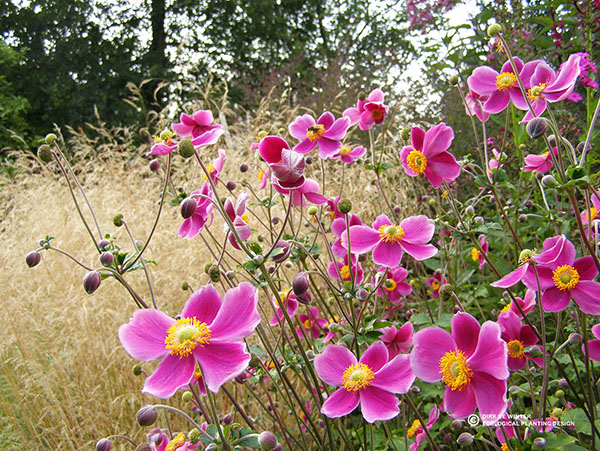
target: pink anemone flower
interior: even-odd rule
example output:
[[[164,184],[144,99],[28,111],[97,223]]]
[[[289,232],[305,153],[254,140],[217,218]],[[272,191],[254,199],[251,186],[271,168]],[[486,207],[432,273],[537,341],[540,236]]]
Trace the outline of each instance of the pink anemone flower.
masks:
[[[364,272],[362,266],[357,260],[355,256],[351,255],[351,265],[348,264],[348,257],[346,253],[343,263],[337,260],[329,263],[328,270],[328,274],[332,279],[341,280],[344,282],[348,282],[353,279],[355,285],[359,285],[363,282]]]
[[[388,107],[384,103],[384,93],[379,89],[375,89],[363,100],[357,100],[357,107],[350,107],[343,112],[343,116],[349,117],[352,126],[358,123],[361,130],[369,130],[376,124],[381,124],[387,115]]]
[[[249,219],[247,213],[245,213],[248,200],[250,196],[247,192],[242,192],[238,197],[234,206],[233,202],[231,198],[227,198],[224,203],[224,208],[225,212],[232,223],[236,233],[242,241],[248,240],[251,234],[251,229],[249,225]],[[228,238],[233,247],[239,250],[240,248],[233,233],[230,231]]]
[[[272,298],[272,303],[275,309],[275,313],[269,323],[269,325],[273,326],[281,324],[284,320],[285,316],[281,308],[285,308],[288,316],[292,317],[296,314],[298,310],[299,304],[294,293],[289,289],[279,292],[279,296],[284,306],[280,305],[276,297],[274,295]]]
[[[414,329],[412,323],[407,322],[399,328],[392,326],[378,330],[383,333],[379,338],[385,345],[388,351],[388,360],[392,359],[397,355],[401,353],[408,353],[412,345],[413,333]]]
[[[185,113],[181,113],[180,118],[180,123],[175,123],[171,125],[172,129],[181,137],[190,137],[195,138],[207,132],[223,128],[220,124],[212,125],[213,117],[211,110],[197,110],[191,117]]]
[[[237,287],[227,291],[223,300],[215,288],[208,284],[194,293],[186,303],[179,319],[173,319],[160,310],[146,309],[136,311],[128,323],[119,328],[119,338],[123,347],[133,358],[144,361],[163,359],[152,375],[147,378],[142,391],[160,398],[167,398],[173,395],[181,385],[189,384],[198,363],[208,390],[215,392],[226,382],[232,379],[247,367],[251,357],[245,350],[245,344],[239,341],[250,335],[262,319],[257,311],[258,293],[249,283],[243,282]]]
[[[558,257],[549,264],[537,266],[540,288],[543,292],[541,302],[545,311],[550,312],[562,311],[568,306],[572,297],[583,313],[600,316],[600,283],[592,280],[597,276],[598,271],[591,256],[582,257],[576,260],[576,253],[575,246],[567,239]]]
[[[357,160],[362,157],[366,154],[367,150],[364,146],[358,146],[352,149],[346,145],[342,145],[338,152],[331,157],[334,158],[339,158],[343,163],[350,164],[354,163]]]
[[[150,451],[183,451],[194,450],[201,446],[201,443],[194,444],[188,441],[185,433],[180,433],[176,435],[171,439],[163,432],[159,430],[151,430],[148,435],[150,440]]]
[[[426,293],[434,298],[439,298],[439,290],[441,285],[448,283],[445,277],[439,269],[434,272],[433,277],[428,277],[425,282],[427,287],[430,288]]]
[[[222,171],[226,160],[226,151],[223,149],[218,149],[218,158],[214,159],[212,163],[206,166],[207,172],[210,174],[212,182],[216,184],[218,180],[218,177]],[[203,180],[207,180],[205,175]]]
[[[524,159],[525,165],[522,170],[525,172],[529,172],[536,171],[542,173],[546,173],[551,169],[553,165],[552,160],[552,156],[550,152],[546,152],[540,155],[532,154],[527,155]],[[557,156],[557,148],[552,148],[552,153]]]
[[[405,173],[413,178],[423,173],[435,188],[439,188],[444,180],[449,183],[453,181],[460,175],[461,169],[460,165],[455,160],[454,156],[447,151],[451,144],[454,137],[454,133],[452,128],[441,123],[426,132],[418,127],[411,128],[411,137],[412,145],[406,146],[400,151],[400,155]]]
[[[184,220],[177,233],[178,236],[183,238],[191,239],[195,237],[212,217],[213,207],[212,199],[213,195],[212,189],[207,181],[205,182],[200,190],[195,190],[189,195],[196,200],[196,207],[194,213],[189,217]]]
[[[311,335],[315,339],[320,337],[326,326],[328,322],[326,319],[319,317],[320,313],[317,307],[309,307],[309,314],[300,314],[298,318],[302,326],[296,329],[297,334],[301,337],[305,337],[307,335]]]
[[[478,263],[480,271],[485,265],[489,247],[489,245],[486,239],[485,235],[480,235],[479,239],[482,252],[481,252],[475,247],[471,249],[471,256],[473,261]]]
[[[327,198],[323,195],[319,193],[320,189],[320,184],[315,180],[308,177],[300,188],[291,190],[283,189],[276,185],[274,186],[275,190],[281,194],[287,195],[291,195],[292,205],[307,207],[307,201],[317,205],[321,205],[327,203]]]
[[[177,147],[180,142],[172,139],[173,133],[163,133],[163,137],[166,139],[159,138],[155,138],[156,143],[146,155],[167,155],[172,153]],[[224,133],[224,129],[218,128],[217,129],[211,130],[193,138],[191,141],[195,149],[197,149],[211,145],[216,143],[221,135]]]
[[[475,115],[481,122],[485,122],[489,119],[490,113],[484,110],[483,106],[488,99],[489,99],[489,95],[482,96],[471,90],[467,96],[466,95],[465,102],[466,103],[465,108],[466,114],[470,116]]]
[[[502,313],[510,311],[516,314],[517,316],[522,317],[522,315],[518,308],[516,304],[520,306],[524,314],[528,314],[536,305],[536,290],[527,289],[526,293],[524,298],[515,297],[516,303],[512,301],[503,308],[500,313]]]
[[[587,344],[588,348],[588,358],[594,361],[600,362],[600,324],[596,324],[590,329],[595,339],[589,340]],[[582,343],[582,351],[584,355],[586,354],[585,343]]]
[[[420,330],[413,337],[413,350],[410,356],[411,367],[416,376],[426,382],[434,382],[443,381],[446,385],[444,400],[444,410],[448,412],[455,418],[466,418],[478,408],[483,425],[492,425],[505,413],[507,406],[507,381],[509,374],[507,363],[508,354],[506,344],[501,338],[500,326],[496,323],[489,321],[480,326],[476,319],[467,313],[459,312],[451,320],[452,334],[436,326]]]
[[[408,275],[408,271],[404,267],[399,267],[394,269],[382,268],[379,269],[385,271],[384,276],[386,279],[379,287],[377,291],[377,296],[386,297],[393,303],[398,303],[402,297],[410,295],[412,292],[412,286],[408,283],[404,281]],[[374,279],[372,283],[376,283]]]
[[[600,201],[595,194],[591,196],[591,204],[589,209],[587,208],[582,211],[580,215],[583,225],[589,225],[594,221],[600,219]],[[586,233],[590,233],[587,231],[586,229]]]
[[[306,154],[313,150],[318,144],[319,150],[319,156],[324,159],[330,158],[338,152],[342,146],[341,141],[346,134],[347,130],[350,125],[350,121],[347,117],[343,117],[336,120],[333,114],[329,112],[325,112],[316,121],[311,115],[305,114],[296,118],[289,126],[289,132],[295,138],[302,141],[294,147],[294,151],[302,154]]]
[[[350,248],[353,253],[361,254],[373,250],[372,258],[376,264],[388,267],[394,267],[399,266],[404,250],[414,258],[420,261],[433,257],[437,252],[437,248],[429,243],[433,235],[435,227],[427,217],[423,215],[409,217],[405,219],[398,225],[393,225],[390,219],[385,215],[379,215],[371,227],[360,225],[350,227]],[[348,248],[348,234],[342,234],[341,238],[343,247]]]
[[[495,158],[490,159],[488,166],[488,176],[491,178],[493,175],[494,171],[502,169],[503,166],[502,161],[506,160],[507,156],[505,152],[498,152],[495,148],[491,150]]]
[[[328,213],[332,221],[333,221],[338,218],[344,218],[345,215],[340,212],[338,208],[338,204],[341,199],[343,199],[339,196],[337,196],[333,199],[328,199],[327,201],[327,205],[325,208],[325,212]]]
[[[536,344],[538,340],[533,330],[527,325],[522,325],[520,317],[511,311],[500,314],[497,321],[501,329],[501,338],[507,343],[508,357],[508,368],[512,371],[517,371],[523,368],[530,354],[523,349]]]
[[[567,99],[573,91],[578,77],[581,71],[579,63],[581,56],[577,54],[572,54],[557,74],[544,62],[539,62],[529,80],[528,85],[527,95],[536,116],[541,115],[545,110],[548,102],[553,103]],[[534,117],[528,110],[522,122],[527,122]]]
[[[314,365],[319,378],[330,386],[342,386],[328,397],[322,407],[321,412],[332,419],[350,414],[360,403],[363,418],[369,423],[388,420],[399,414],[397,394],[404,394],[410,389],[415,377],[412,373],[407,355],[399,355],[389,361],[387,349],[382,342],[376,342],[369,347],[358,361],[352,352],[343,346],[335,345],[328,345],[323,352],[315,357]]]
[[[426,439],[427,435],[420,421],[417,418],[413,423],[407,432],[408,439],[415,437],[415,441],[410,446],[410,451],[417,451],[419,448],[421,443]],[[428,420],[425,426],[429,431],[433,425],[438,419],[441,412],[436,404],[429,412]]]
[[[303,156],[290,150],[287,142],[281,138],[276,136],[266,136],[260,143],[259,152],[261,156],[270,166],[270,173],[272,178],[275,182],[275,187],[279,186],[283,190],[295,189],[301,187],[305,182],[304,174],[305,166],[305,161]]]
[[[331,230],[334,235],[337,239],[332,245],[332,251],[335,257],[342,257],[348,254],[347,250],[343,247],[341,239],[342,235],[347,235],[346,226],[346,222],[344,218],[339,218],[334,220],[331,226]],[[362,222],[358,216],[353,214],[350,214],[348,222],[350,227],[357,225],[362,225]]]

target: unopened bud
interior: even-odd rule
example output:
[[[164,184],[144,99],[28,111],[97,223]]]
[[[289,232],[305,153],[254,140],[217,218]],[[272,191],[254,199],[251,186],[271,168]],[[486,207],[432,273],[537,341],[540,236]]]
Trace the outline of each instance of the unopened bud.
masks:
[[[110,241],[106,239],[102,239],[102,240],[98,242],[98,246],[101,251],[104,251],[109,249],[110,245]]]
[[[221,421],[224,425],[228,425],[231,424],[233,419],[231,414],[226,414],[226,415],[222,417]]]
[[[236,190],[235,189],[237,185],[236,182],[232,181],[229,181],[228,183],[227,181],[226,188],[230,191]]]
[[[209,274],[209,272],[212,266],[212,262],[211,264],[210,262],[205,264],[204,269],[205,274]]]
[[[117,227],[118,227],[122,226],[122,222],[123,216],[122,214],[118,214],[113,217],[113,224]]]
[[[362,301],[366,300],[368,296],[368,291],[363,288],[359,288],[361,289],[357,290],[356,295],[357,299],[361,300]]]
[[[112,443],[109,439],[103,438],[96,443],[96,451],[110,451],[112,447]]]
[[[156,410],[153,406],[144,406],[137,412],[136,417],[137,421],[140,426],[149,426],[155,423],[157,418],[158,414]]]
[[[260,433],[258,437],[258,441],[262,449],[267,449],[271,450],[275,448],[278,444],[278,440],[276,436],[273,432],[269,431],[265,431]]]
[[[532,119],[528,122],[526,126],[526,130],[528,134],[532,139],[536,139],[544,135],[548,128],[548,123],[543,117],[537,117]]]
[[[410,390],[411,390],[411,393],[415,394],[419,394],[421,391],[420,387],[413,385]]]
[[[454,420],[451,424],[452,429],[456,431],[461,430],[464,426],[464,421],[462,420],[456,419],[458,420]]]
[[[54,157],[53,158],[53,153],[49,146],[45,144],[39,147],[37,153],[38,158],[45,163],[48,163],[52,161]]]
[[[350,200],[348,199],[343,199],[338,202],[338,209],[342,214],[346,214],[350,212],[352,208],[352,204]]]
[[[470,205],[465,209],[465,211],[466,215],[471,216],[473,216],[475,212],[474,208]]]
[[[402,129],[401,134],[401,138],[406,141],[410,139],[411,135],[411,129],[408,127],[406,127]]]
[[[112,265],[114,261],[114,257],[112,253],[108,252],[103,252],[100,256],[100,261],[102,265],[106,266],[110,266]]]
[[[183,283],[182,281],[181,288],[183,291],[187,291],[189,288],[189,283],[186,281],[184,281]]]
[[[527,215],[523,214],[521,214],[520,216],[519,214],[518,220],[520,223],[521,221],[521,223],[526,221],[527,219]]]
[[[292,288],[295,295],[299,296],[307,292],[309,288],[309,282],[307,277],[303,275],[297,275],[292,284]]]
[[[464,432],[458,437],[457,442],[459,445],[464,446],[470,445],[472,444],[474,439],[472,435],[468,432]]]
[[[310,165],[311,164],[315,161],[314,160],[312,156],[307,156],[305,159],[305,163]]]
[[[184,392],[182,395],[182,401],[187,403],[187,402],[191,401],[193,397],[193,393],[190,391],[184,391]]]
[[[198,443],[202,435],[202,434],[197,428],[193,428],[188,432],[187,437],[188,441],[194,444]]]
[[[46,134],[45,141],[47,145],[52,145],[57,139],[57,138],[56,134],[52,133]]]
[[[179,143],[177,147],[179,154],[184,158],[188,158],[194,155],[194,147],[192,141],[188,138],[183,138]]]
[[[580,334],[576,333],[571,333],[568,338],[568,341],[571,343],[576,344],[581,342],[582,341],[582,337]]]
[[[455,86],[458,85],[459,81],[459,79],[457,75],[456,74],[451,76],[450,76],[448,80],[450,84]]]
[[[440,286],[439,290],[439,294],[442,299],[448,299],[451,295],[453,291],[453,288],[451,284],[445,283]]]
[[[483,225],[485,222],[484,218],[480,216],[478,216],[474,218],[474,220],[475,224],[481,226],[479,225]]]
[[[569,388],[569,384],[567,380],[563,378],[558,381],[558,385],[563,388]]]
[[[208,273],[209,276],[211,281],[217,283],[215,282],[219,282],[220,278],[220,271],[218,267],[216,266],[211,266]]]
[[[138,376],[142,374],[142,367],[139,365],[137,364],[133,366],[132,371],[134,375]]]
[[[308,215],[313,216],[317,214],[318,212],[318,208],[315,206],[311,206],[308,210]]]
[[[239,170],[243,173],[247,172],[249,168],[247,164],[246,163],[242,163],[244,164],[241,164]]]
[[[559,186],[559,184],[555,177],[551,175],[544,175],[541,180],[542,185],[547,188],[555,188]]]
[[[188,197],[183,200],[181,204],[180,209],[181,216],[185,219],[190,218],[195,212],[197,207],[197,203],[195,199],[192,197]]]
[[[264,263],[264,257],[261,255],[259,254],[253,257],[253,261],[256,265],[260,265]]]
[[[536,449],[544,449],[546,445],[546,439],[545,439],[541,437],[538,437],[534,439],[533,444],[533,448]]]
[[[312,303],[312,295],[308,291],[300,295],[296,296],[297,301],[305,305],[308,305]]]
[[[496,36],[501,32],[502,28],[500,24],[494,23],[496,24],[492,24],[488,27],[487,32],[488,36],[491,38]]]
[[[564,398],[565,394],[563,390],[558,390],[555,392],[555,396],[560,399]]]
[[[84,276],[83,281],[83,285],[85,290],[88,294],[92,294],[100,286],[101,282],[101,275],[96,271],[94,270],[89,272]]]
[[[149,168],[151,172],[157,172],[160,168],[160,163],[158,159],[154,159],[149,162]]]
[[[38,265],[41,260],[41,256],[39,252],[35,251],[30,251],[26,256],[26,262],[29,267],[34,267]]]
[[[236,274],[235,273],[234,271],[230,270],[231,271],[227,271],[226,274],[227,279],[232,280],[234,279]]]
[[[358,100],[363,101],[367,98],[365,97],[367,97],[365,92],[361,91],[360,91],[357,96]]]

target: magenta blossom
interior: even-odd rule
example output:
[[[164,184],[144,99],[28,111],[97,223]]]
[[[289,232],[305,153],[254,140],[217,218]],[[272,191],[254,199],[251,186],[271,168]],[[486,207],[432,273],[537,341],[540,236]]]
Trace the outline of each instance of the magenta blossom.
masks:
[[[480,270],[484,267],[489,248],[489,245],[486,239],[486,235],[480,235],[479,239],[480,243],[481,252],[476,247],[472,248],[471,253],[472,261],[477,262]]]
[[[332,419],[350,414],[360,403],[363,417],[369,423],[388,420],[399,414],[397,394],[404,394],[409,390],[415,378],[409,364],[409,359],[407,355],[399,355],[389,361],[387,349],[382,342],[376,342],[369,347],[358,361],[352,352],[343,346],[335,345],[328,345],[323,352],[315,357],[314,366],[319,378],[329,385],[341,387],[328,397],[322,407],[321,412]]]
[[[259,153],[266,162],[270,164],[270,173],[276,185],[283,190],[300,188],[305,181],[304,175],[305,165],[304,156],[290,150],[287,142],[281,138],[274,136],[267,136],[260,143]]]
[[[594,220],[600,220],[600,201],[595,194],[591,196],[591,203],[590,207],[583,210],[580,215],[582,220],[582,225],[587,225],[591,224]],[[589,232],[586,228],[586,234],[589,234]]]
[[[338,152],[330,158],[339,158],[342,162],[347,164],[351,164],[363,156],[364,156],[367,150],[364,146],[358,146],[352,149],[346,145],[342,145]]]
[[[350,248],[353,253],[361,254],[373,250],[373,261],[377,264],[388,267],[395,267],[399,265],[404,251],[419,261],[433,257],[437,252],[437,248],[429,243],[433,235],[435,227],[425,215],[413,216],[403,220],[399,225],[394,225],[386,215],[379,215],[373,224],[372,228],[364,225],[358,225],[350,227]],[[341,239],[343,247],[348,248],[348,234],[342,234]]]
[[[595,361],[600,362],[600,324],[596,324],[590,329],[595,339],[589,340],[587,344],[589,352],[588,356],[591,360]],[[582,344],[582,353],[586,354],[585,348],[585,344]]]
[[[312,335],[313,338],[318,338],[325,329],[328,322],[326,319],[319,317],[320,313],[317,307],[309,307],[309,314],[300,314],[298,318],[302,326],[296,329],[297,334],[301,337],[304,337],[306,335]]]
[[[415,376],[427,382],[437,382],[441,380],[446,384],[444,399],[444,410],[448,412],[455,418],[466,418],[478,408],[483,425],[492,425],[503,415],[507,407],[506,391],[509,374],[507,363],[508,354],[506,344],[500,337],[501,332],[498,324],[487,320],[481,327],[476,319],[467,313],[459,312],[453,316],[451,323],[452,334],[438,327],[433,327],[420,330],[413,337],[413,350],[410,356],[411,365]]]
[[[384,103],[384,93],[379,89],[375,89],[363,100],[357,100],[357,107],[353,107],[346,109],[342,114],[351,120],[351,125],[354,125],[358,123],[361,130],[369,130],[376,124],[381,124],[387,115],[388,107]]]
[[[201,443],[194,444],[187,440],[186,434],[182,433],[177,434],[171,439],[163,432],[158,429],[156,429],[149,432],[148,436],[150,440],[150,449],[153,451],[183,451],[194,450],[201,446]]]
[[[159,310],[145,309],[136,311],[128,323],[119,327],[119,338],[123,347],[133,358],[144,361],[163,359],[152,375],[146,379],[143,391],[159,398],[167,398],[173,395],[181,385],[189,384],[193,377],[196,366],[199,363],[207,388],[213,392],[217,392],[221,385],[233,378],[247,367],[251,357],[245,350],[245,345],[241,341],[252,333],[262,318],[257,310],[258,293],[249,283],[243,282],[237,287],[227,291],[222,302],[219,294],[213,286],[207,285],[195,292],[186,303],[179,319],[175,320]]]
[[[501,162],[505,160],[507,156],[505,152],[499,152],[494,148],[492,151],[494,157],[490,159],[488,166],[488,175],[491,179],[494,171],[502,169],[503,165]]]
[[[352,254],[350,266],[348,263],[348,257],[346,253],[343,263],[337,260],[329,263],[328,270],[328,275],[335,280],[341,280],[344,282],[354,280],[354,285],[359,285],[363,282],[364,272],[362,266]]]
[[[523,171],[528,172],[536,171],[542,173],[546,173],[551,169],[553,165],[550,152],[546,152],[540,155],[532,154],[527,155],[524,159],[525,165],[523,168]],[[557,156],[557,148],[552,148],[552,153]]]
[[[213,207],[212,199],[213,195],[212,189],[207,181],[205,182],[200,190],[194,190],[190,195],[196,202],[196,208],[192,215],[184,220],[177,233],[178,237],[184,237],[188,239],[194,238],[212,217]]]
[[[207,132],[223,128],[220,124],[212,125],[213,117],[211,110],[197,110],[191,117],[183,112],[180,116],[180,123],[171,124],[172,129],[181,137],[190,137],[195,138]]]
[[[388,351],[388,359],[390,360],[400,353],[408,353],[412,345],[413,333],[413,326],[411,322],[407,322],[399,328],[392,326],[378,330],[383,334],[379,337],[384,344],[385,344]]]
[[[410,451],[417,451],[419,448],[421,443],[426,439],[427,435],[420,421],[417,418],[413,423],[407,432],[408,439],[415,437],[415,441],[410,446]],[[428,420],[425,426],[429,431],[433,425],[438,420],[440,412],[438,407],[436,404],[429,412]]]
[[[445,277],[439,269],[434,272],[433,277],[428,277],[426,280],[426,285],[429,289],[426,293],[434,298],[439,298],[439,290],[441,285],[448,283]]]
[[[561,311],[567,307],[572,297],[583,313],[594,315],[600,315],[600,283],[592,280],[597,276],[598,271],[591,256],[583,257],[575,260],[576,254],[575,246],[567,239],[557,258],[548,264],[537,266],[537,271],[539,279],[540,289],[544,291],[541,300],[544,311],[553,312]]]
[[[293,317],[297,312],[299,304],[294,293],[289,289],[279,292],[279,297],[285,308],[287,313],[289,317]],[[271,326],[278,325],[284,320],[284,314],[282,310],[282,305],[278,304],[280,303],[274,295],[271,300],[275,310],[275,312],[273,316],[269,323]]]
[[[218,177],[222,171],[226,160],[226,151],[223,149],[218,149],[218,158],[214,159],[212,163],[206,166],[207,171],[210,175],[212,181],[215,185],[218,181]],[[203,180],[207,180],[205,175]]]
[[[334,235],[338,238],[332,245],[332,251],[335,257],[342,257],[348,254],[347,250],[343,247],[342,242],[342,236],[347,235],[346,226],[346,222],[344,218],[339,218],[334,220],[331,226],[331,230]],[[362,225],[360,218],[356,215],[350,214],[348,222],[350,227],[357,225]]]
[[[327,206],[325,207],[325,211],[329,214],[332,221],[336,220],[338,218],[344,218],[345,215],[340,212],[338,208],[338,204],[341,199],[343,199],[339,196],[337,196],[333,199],[328,199],[327,202]]]
[[[227,198],[224,203],[224,210],[228,217],[231,221],[236,232],[240,240],[244,241],[248,240],[251,234],[251,230],[249,224],[249,219],[245,209],[250,196],[247,192],[242,192],[238,197],[234,206],[233,202],[231,198]],[[230,242],[236,249],[240,249],[240,248],[233,233],[230,231],[228,238]]]
[[[536,305],[536,291],[534,290],[527,289],[526,293],[524,298],[515,297],[516,303],[512,301],[503,308],[500,313],[506,312],[510,311],[516,314],[517,316],[522,317],[522,315],[518,308],[516,304],[520,306],[524,314],[528,314]]]
[[[465,99],[465,106],[466,114],[470,116],[475,115],[481,122],[485,122],[489,119],[490,113],[484,110],[483,106],[489,98],[489,95],[484,95],[482,96],[471,90]]]
[[[412,288],[410,284],[404,281],[408,275],[408,272],[405,268],[399,267],[394,269],[380,268],[380,271],[384,271],[385,280],[379,287],[377,291],[377,296],[386,297],[393,303],[398,303],[402,297],[410,295],[412,292]],[[375,281],[373,278],[373,282],[375,285]]]
[[[411,137],[412,145],[406,146],[400,151],[400,155],[405,173],[411,177],[415,177],[424,173],[427,178],[435,188],[439,188],[444,180],[449,183],[453,181],[460,175],[461,169],[460,165],[455,160],[454,156],[447,151],[451,144],[454,137],[454,133],[451,127],[446,126],[443,122],[425,132],[425,131],[418,127],[411,128]]]
[[[275,190],[281,194],[288,195],[291,193],[292,199],[292,204],[295,206],[300,206],[307,207],[307,201],[317,205],[321,205],[327,203],[327,198],[323,195],[319,193],[320,189],[320,185],[315,179],[307,178],[302,186],[298,189],[290,190],[282,189],[278,186],[274,186]]]
[[[155,137],[156,143],[146,155],[167,155],[173,152],[177,148],[179,141],[172,139],[173,133],[168,131],[161,133],[161,137]],[[191,141],[194,148],[197,149],[211,145],[216,143],[221,135],[225,132],[220,128],[216,128],[193,138]]]
[[[497,321],[501,329],[501,338],[507,343],[508,357],[508,366],[511,371],[516,371],[521,369],[525,366],[527,357],[529,359],[529,352],[526,352],[524,349],[537,343],[538,339],[531,327],[526,325],[522,325],[520,317],[511,311],[500,314]]]
[[[325,112],[319,117],[317,121],[309,114],[305,114],[296,118],[289,126],[289,132],[295,138],[302,141],[294,147],[294,151],[302,154],[306,154],[313,150],[318,144],[319,150],[319,156],[324,159],[330,158],[338,152],[342,146],[340,141],[345,137],[347,129],[350,125],[350,121],[347,117],[343,117],[336,120],[333,114],[329,112]]]

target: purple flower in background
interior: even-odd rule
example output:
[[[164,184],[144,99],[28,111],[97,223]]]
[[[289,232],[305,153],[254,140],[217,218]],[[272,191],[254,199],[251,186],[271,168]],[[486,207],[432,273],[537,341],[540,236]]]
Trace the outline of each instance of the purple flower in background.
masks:
[[[376,124],[381,124],[387,115],[388,107],[384,103],[384,93],[379,89],[375,89],[363,100],[357,100],[357,107],[353,107],[346,109],[342,114],[351,120],[351,125],[354,125],[358,123],[361,130],[369,130]]]
[[[180,123],[175,123],[171,125],[172,129],[181,137],[190,137],[195,138],[207,132],[223,128],[220,124],[212,125],[214,119],[211,110],[198,110],[191,116],[181,112],[180,119]]]

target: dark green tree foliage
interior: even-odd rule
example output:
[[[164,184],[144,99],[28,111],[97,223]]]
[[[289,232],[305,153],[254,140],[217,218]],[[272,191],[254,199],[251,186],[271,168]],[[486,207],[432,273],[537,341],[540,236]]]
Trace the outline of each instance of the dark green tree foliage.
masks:
[[[17,52],[9,47],[0,41],[0,149],[6,145],[16,144],[12,137],[13,133],[21,136],[27,128],[27,124],[24,117],[29,107],[29,102],[24,97],[17,95],[13,85],[6,76],[6,72],[18,65],[21,57]]]

